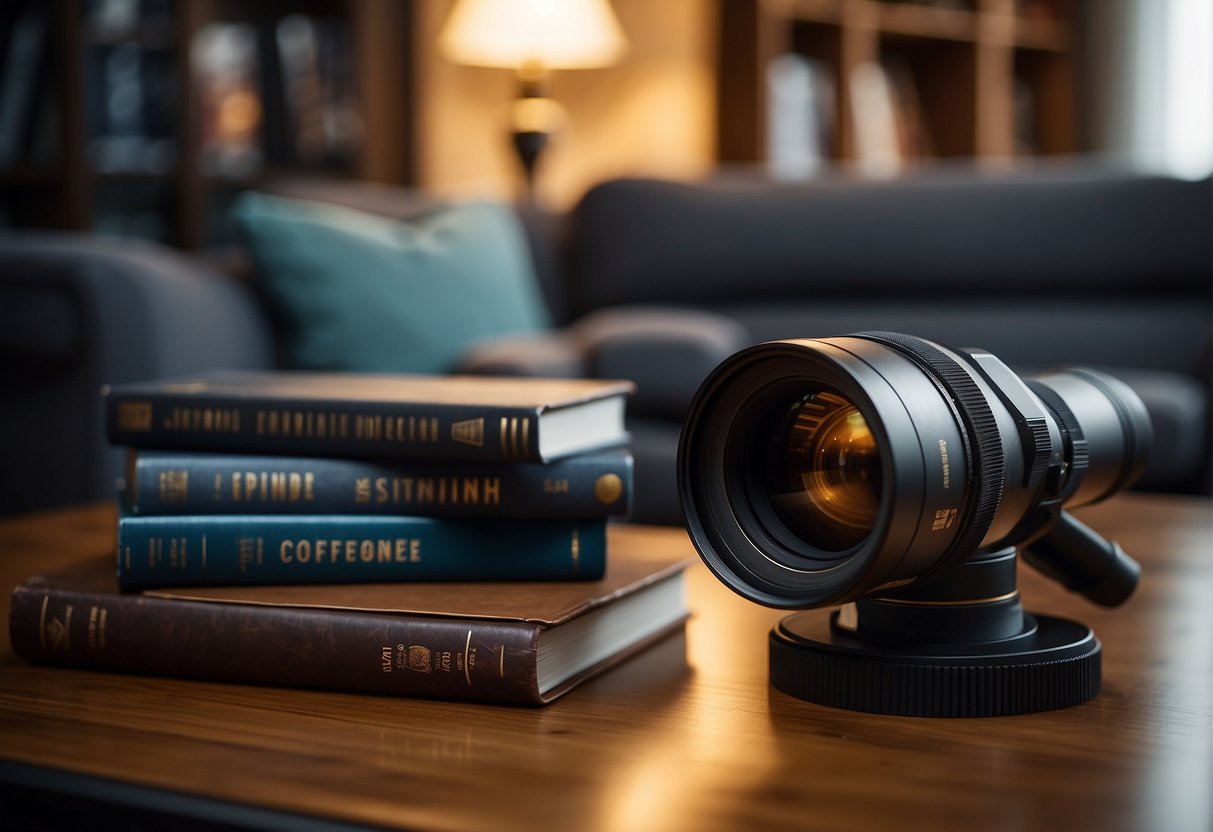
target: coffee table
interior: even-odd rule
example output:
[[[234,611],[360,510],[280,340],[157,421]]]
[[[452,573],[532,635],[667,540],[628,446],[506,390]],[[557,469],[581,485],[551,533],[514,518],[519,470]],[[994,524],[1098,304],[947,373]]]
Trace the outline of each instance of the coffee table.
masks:
[[[790,698],[767,685],[767,633],[781,615],[734,596],[697,563],[689,573],[693,617],[685,631],[543,709],[524,708],[224,684],[44,667],[24,663],[0,640],[0,793],[7,829],[75,819],[82,828],[121,828],[138,821],[147,828],[338,829],[361,827],[426,830],[994,829],[1207,830],[1213,827],[1213,512],[1209,500],[1125,494],[1078,515],[1141,560],[1146,572],[1137,594],[1119,610],[1098,609],[1023,567],[1020,584],[1027,608],[1075,618],[1093,627],[1104,644],[1104,688],[1098,698],[1072,709],[1010,718],[946,720],[888,717],[828,709]],[[34,572],[112,548],[114,515],[108,504],[38,513],[0,522],[0,580],[7,588]],[[682,529],[617,525],[610,545],[692,552]]]

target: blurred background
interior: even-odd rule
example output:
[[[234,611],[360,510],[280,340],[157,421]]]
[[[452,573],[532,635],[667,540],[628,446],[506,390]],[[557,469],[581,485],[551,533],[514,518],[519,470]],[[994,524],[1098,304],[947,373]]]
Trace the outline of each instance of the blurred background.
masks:
[[[528,192],[516,143],[541,138],[531,196],[557,211],[570,207],[593,183],[625,174],[694,179],[728,166],[758,166],[780,179],[809,179],[838,169],[883,178],[944,161],[1003,167],[1077,154],[1107,156],[1134,166],[1199,178],[1213,166],[1213,0],[692,0],[505,3],[511,25],[527,15],[589,14],[552,23],[564,53],[543,58],[542,43],[523,44],[515,53],[488,54],[476,43],[476,16],[495,13],[453,0],[58,0],[7,0],[0,9],[0,227],[52,227],[145,238],[192,250],[224,241],[226,209],[235,193],[274,177],[302,174],[424,187],[442,194],[512,197]]]

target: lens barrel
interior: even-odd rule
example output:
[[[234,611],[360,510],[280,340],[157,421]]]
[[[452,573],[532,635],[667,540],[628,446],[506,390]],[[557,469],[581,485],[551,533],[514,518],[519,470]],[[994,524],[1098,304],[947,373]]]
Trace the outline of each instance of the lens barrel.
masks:
[[[963,352],[899,333],[871,332],[834,338],[775,341],[751,347],[727,359],[703,383],[690,408],[679,446],[678,485],[690,535],[706,564],[726,585],[747,598],[775,608],[805,608],[836,604],[922,586],[954,572],[982,547],[1028,544],[1050,531],[1064,506],[1096,501],[1127,487],[1141,470],[1150,444],[1150,423],[1143,405],[1126,385],[1093,370],[1068,370],[1023,380],[992,355],[979,351]],[[1124,580],[1114,587],[1100,589],[1103,597],[1122,595]],[[1078,576],[1066,585],[1093,583],[1089,576]]]

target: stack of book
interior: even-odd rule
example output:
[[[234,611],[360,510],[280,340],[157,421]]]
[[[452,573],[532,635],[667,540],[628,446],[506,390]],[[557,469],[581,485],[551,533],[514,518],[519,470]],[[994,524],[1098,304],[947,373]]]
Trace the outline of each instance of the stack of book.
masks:
[[[17,651],[31,659],[234,680],[540,703],[677,627],[687,618],[679,563],[631,554],[607,560],[607,519],[628,511],[633,461],[625,446],[626,382],[340,374],[225,372],[178,380],[116,386],[105,391],[108,438],[129,448],[130,466],[119,497],[116,585],[113,562],[83,564],[66,573],[29,579],[14,595],[11,633]]]

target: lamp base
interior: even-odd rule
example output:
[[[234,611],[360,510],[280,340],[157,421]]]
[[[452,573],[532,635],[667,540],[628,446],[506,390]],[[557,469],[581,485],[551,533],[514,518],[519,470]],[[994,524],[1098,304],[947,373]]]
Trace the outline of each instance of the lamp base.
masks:
[[[533,130],[515,130],[511,135],[513,145],[518,155],[523,171],[527,196],[533,196],[534,191],[537,163],[540,156],[547,145],[549,137],[548,132]]]
[[[527,198],[533,198],[538,160],[549,142],[551,136],[563,126],[566,118],[564,109],[555,101],[547,96],[544,90],[547,73],[533,67],[519,71],[520,91],[510,108],[511,139],[523,170]]]

